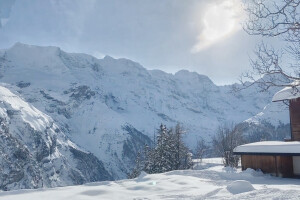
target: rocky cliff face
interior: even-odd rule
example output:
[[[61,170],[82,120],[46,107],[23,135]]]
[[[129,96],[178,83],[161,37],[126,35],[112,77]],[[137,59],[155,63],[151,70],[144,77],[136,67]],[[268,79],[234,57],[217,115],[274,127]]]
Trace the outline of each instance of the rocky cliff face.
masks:
[[[64,134],[51,118],[38,110],[33,106],[27,103],[1,85],[0,90],[0,182],[0,189],[5,190],[29,188],[52,187],[79,184],[96,181],[107,180],[112,180],[112,177],[105,169],[102,162],[98,160],[95,156],[80,149],[76,145],[66,138]]]
[[[7,88],[18,93],[24,100],[52,118],[54,123],[59,129],[59,133],[55,132],[56,128],[52,128],[55,134],[63,133],[73,142],[82,149],[93,154],[110,174],[116,179],[125,178],[132,167],[136,153],[146,143],[150,144],[154,133],[161,123],[172,127],[178,122],[182,123],[188,133],[185,139],[192,149],[200,136],[208,140],[215,132],[219,124],[227,122],[240,123],[254,116],[250,121],[258,121],[265,116],[269,108],[263,108],[270,103],[273,92],[265,93],[259,93],[257,89],[253,88],[236,93],[230,93],[231,86],[217,86],[206,76],[184,70],[180,71],[173,75],[157,70],[147,70],[137,63],[126,59],[114,59],[108,56],[103,59],[97,59],[88,55],[67,53],[56,47],[43,47],[27,45],[18,43],[11,48],[0,51],[0,82],[5,83]],[[272,118],[270,123],[288,123],[283,114],[278,114],[278,118]],[[77,171],[86,167],[83,160],[77,162]],[[52,140],[49,135],[48,144],[50,150]],[[69,148],[68,152],[74,156],[74,151]],[[77,157],[82,157],[80,153],[75,153]],[[288,113],[284,110],[277,113]],[[43,152],[42,157],[47,154]]]

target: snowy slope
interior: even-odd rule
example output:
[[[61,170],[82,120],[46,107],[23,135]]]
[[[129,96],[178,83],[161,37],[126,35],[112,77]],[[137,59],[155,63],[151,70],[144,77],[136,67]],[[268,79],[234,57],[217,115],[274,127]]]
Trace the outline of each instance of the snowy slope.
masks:
[[[0,151],[1,155],[0,160],[0,190],[6,190],[28,188],[50,187],[80,184],[87,182],[106,180],[112,180],[111,176],[104,168],[102,163],[93,155],[82,150],[69,140],[55,123],[53,119],[26,102],[3,86],[0,86]]]
[[[9,49],[0,50],[0,82],[7,83],[10,89],[18,91],[22,97],[54,120],[74,143],[92,153],[103,162],[106,169],[116,178],[125,178],[131,167],[137,151],[146,143],[150,143],[154,133],[161,123],[172,127],[178,122],[182,123],[189,133],[185,138],[187,143],[193,148],[199,136],[208,139],[213,135],[219,124],[226,122],[240,123],[260,113],[267,104],[271,102],[273,92],[265,93],[258,93],[254,87],[234,94],[230,93],[231,86],[217,86],[206,76],[184,70],[180,71],[173,75],[157,70],[147,70],[137,63],[126,59],[117,59],[107,56],[101,60],[88,55],[67,53],[56,47],[44,47],[34,46],[18,43]],[[285,123],[289,122],[284,115],[279,114],[277,119],[272,119],[276,124],[279,120]]]
[[[262,109],[263,110],[254,116],[246,120],[246,122],[259,124],[257,123],[259,123],[263,120],[270,122],[274,125],[277,126],[281,123],[288,124],[290,119],[289,116],[289,107],[283,103],[281,102],[273,102],[268,104]]]
[[[42,199],[46,200],[50,199],[63,200],[68,199],[79,200],[83,199],[88,200],[94,200],[99,199],[108,200],[117,200],[122,199],[126,200],[139,199],[155,200],[160,199],[184,199],[188,200],[211,199],[226,199],[230,200],[235,199],[239,200],[244,199],[300,199],[299,181],[296,179],[286,179],[268,176],[250,169],[243,171],[235,170],[228,168],[223,168],[219,160],[215,159],[204,160],[197,170],[175,171],[162,174],[156,174],[150,175],[144,174],[136,179],[111,182],[108,181],[77,186],[49,189],[29,190],[6,192],[0,193],[0,199],[11,200],[31,200]]]

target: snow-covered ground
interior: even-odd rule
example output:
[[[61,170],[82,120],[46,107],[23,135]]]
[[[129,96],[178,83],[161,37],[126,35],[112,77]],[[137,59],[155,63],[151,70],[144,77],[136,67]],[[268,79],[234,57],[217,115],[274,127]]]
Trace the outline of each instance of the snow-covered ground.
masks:
[[[87,184],[79,186],[63,187],[50,189],[24,190],[5,192],[0,192],[0,199],[11,200],[19,200],[54,199],[58,200],[63,199],[81,200],[98,199],[120,199],[124,200],[129,199],[193,199],[197,200],[202,199],[300,199],[300,179],[292,179],[272,177],[252,170],[241,171],[223,167],[220,159],[204,159],[202,163],[197,165],[194,170],[174,171],[162,174],[157,174],[151,175],[143,174],[139,177],[135,179],[110,182],[109,181]]]

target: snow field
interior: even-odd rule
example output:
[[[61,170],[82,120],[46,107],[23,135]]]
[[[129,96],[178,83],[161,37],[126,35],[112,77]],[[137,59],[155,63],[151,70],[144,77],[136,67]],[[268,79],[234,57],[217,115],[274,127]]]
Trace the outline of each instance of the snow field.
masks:
[[[287,179],[272,177],[250,169],[243,171],[228,168],[224,168],[221,164],[221,159],[204,159],[202,163],[197,165],[195,170],[190,170],[174,171],[162,174],[155,174],[151,175],[143,173],[141,176],[135,179],[118,181],[107,181],[87,184],[79,186],[63,187],[50,189],[24,190],[5,192],[0,192],[0,199],[11,200],[34,200],[41,199],[46,200],[54,199],[58,200],[67,199],[77,200],[112,199],[119,199],[125,200],[134,199],[187,199],[195,200],[206,199],[300,199],[300,181],[297,179]]]

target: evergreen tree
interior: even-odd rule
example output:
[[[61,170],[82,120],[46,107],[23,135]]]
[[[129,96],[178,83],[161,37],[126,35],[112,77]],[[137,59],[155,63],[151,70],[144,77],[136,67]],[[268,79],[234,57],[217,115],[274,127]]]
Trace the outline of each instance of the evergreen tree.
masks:
[[[154,147],[150,148],[149,146],[145,146],[143,156],[139,154],[139,159],[137,159],[136,166],[130,176],[132,178],[138,176],[142,170],[150,174],[157,173],[161,173],[174,170],[184,169],[188,169],[192,167],[192,155],[189,150],[185,145],[183,141],[183,136],[184,132],[178,123],[175,128],[175,132],[173,129],[168,130],[165,125],[161,124],[158,130],[156,138],[156,143]],[[140,158],[144,158],[142,162]]]
[[[129,179],[135,178],[139,176],[143,168],[142,163],[141,152],[138,152],[137,155],[137,157],[135,161],[135,168],[133,170],[128,176]]]
[[[171,138],[171,134],[172,132],[167,130],[166,126],[161,124],[160,128],[158,132],[157,139],[157,144],[155,148],[156,167],[158,173],[164,172],[172,170],[172,154],[171,149],[172,151]]]
[[[183,141],[183,136],[185,133],[181,127],[179,123],[176,126],[174,135],[175,139],[176,157],[175,163],[176,161],[176,166],[175,170],[184,169],[188,169],[192,167],[192,155],[189,150],[185,145]]]
[[[146,146],[144,150],[144,153],[145,157],[143,170],[148,173],[150,174],[157,173],[157,162],[156,160],[155,149],[153,148],[148,147],[150,146]]]

